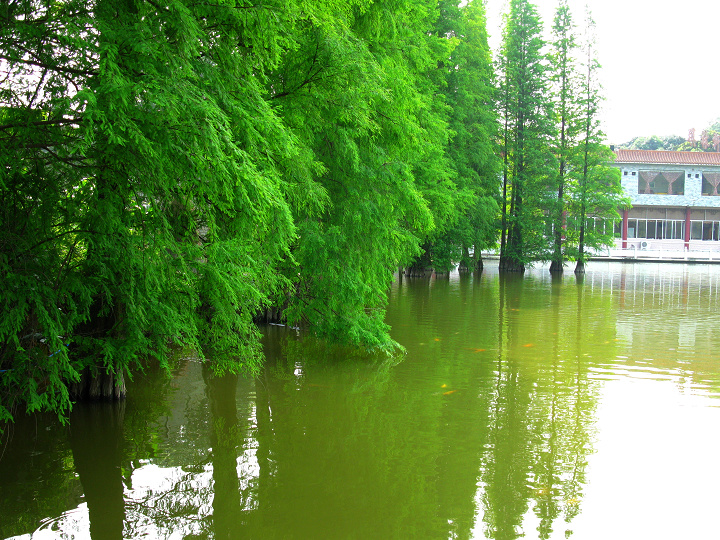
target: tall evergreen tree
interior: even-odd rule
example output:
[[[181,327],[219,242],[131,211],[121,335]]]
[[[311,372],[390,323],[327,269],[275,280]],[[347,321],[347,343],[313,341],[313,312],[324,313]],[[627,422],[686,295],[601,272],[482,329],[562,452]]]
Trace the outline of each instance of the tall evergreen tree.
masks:
[[[575,274],[585,273],[585,263],[589,257],[587,247],[597,249],[614,243],[613,220],[619,219],[618,208],[628,203],[622,196],[619,170],[610,166],[615,154],[603,143],[604,135],[601,129],[599,118],[599,109],[601,101],[601,87],[598,80],[600,66],[596,56],[595,41],[595,23],[589,10],[586,15],[586,22],[583,49],[583,78],[581,84],[582,130],[580,143],[573,166],[578,172],[577,186],[572,195],[571,209],[572,221],[571,227],[574,231],[577,241],[577,252],[571,255],[577,260]]]
[[[500,64],[503,70],[501,94],[504,129],[504,153],[506,158],[504,189],[505,195],[503,216],[505,240],[501,246],[500,271],[524,272],[526,263],[543,256],[546,249],[545,241],[546,217],[553,159],[549,146],[553,132],[546,66],[542,53],[543,46],[541,22],[535,6],[526,0],[511,0],[504,33]]]
[[[289,266],[285,273],[295,284],[279,300],[287,303],[285,313],[290,321],[303,322],[321,336],[389,351],[395,346],[383,321],[387,289],[399,264],[406,265],[419,253],[419,245],[434,227],[441,227],[454,215],[454,184],[450,181],[444,144],[448,136],[444,102],[433,99],[437,93],[435,73],[439,59],[449,56],[448,43],[429,32],[437,15],[435,1],[417,0],[410,2],[363,3],[360,7],[347,6],[324,18],[309,18],[299,25],[298,47],[289,53],[269,80],[272,98],[282,112],[283,118],[321,167],[316,176],[317,184],[329,203],[321,209],[294,208],[299,238],[291,250],[298,267]]]
[[[555,16],[552,31],[551,51],[549,56],[551,79],[553,91],[555,120],[557,127],[557,136],[552,144],[557,161],[555,181],[557,197],[550,211],[553,239],[550,273],[562,273],[564,264],[563,241],[565,225],[565,191],[572,175],[571,158],[577,142],[577,138],[580,126],[578,117],[580,112],[578,107],[579,89],[577,82],[577,60],[575,56],[577,48],[574,26],[567,0],[560,0]]]
[[[419,93],[427,103],[420,118],[422,127],[427,130],[433,141],[432,146],[423,145],[419,146],[430,151],[416,169],[417,182],[433,214],[433,229],[423,239],[420,256],[416,258],[406,270],[409,275],[423,275],[428,268],[441,272],[449,271],[459,254],[459,247],[450,239],[460,217],[471,203],[471,193],[460,185],[449,152],[451,141],[451,133],[448,127],[453,108],[447,97],[448,73],[454,64],[453,55],[460,40],[459,33],[461,15],[458,2],[454,0],[431,0],[423,3],[424,7],[415,9],[427,14],[425,37],[416,39],[416,45],[423,42],[432,56],[432,63],[426,63],[417,81]]]
[[[460,260],[462,269],[476,270],[481,268],[480,251],[495,244],[497,235],[498,204],[498,176],[500,169],[497,149],[498,133],[498,123],[495,108],[495,91],[493,67],[488,42],[486,17],[484,5],[479,0],[475,0],[458,9],[454,34],[458,42],[449,63],[446,93],[451,112],[450,117],[450,128],[454,134],[449,146],[448,153],[455,171],[458,190],[468,199],[463,212],[458,215],[455,225],[442,238],[448,246],[452,246],[455,260]],[[474,252],[471,258],[470,249]]]
[[[187,344],[208,351],[218,372],[256,365],[260,358],[259,337],[251,317],[284,281],[275,269],[285,258],[296,233],[287,197],[310,200],[313,194],[300,186],[313,164],[267,102],[261,80],[293,43],[291,37],[298,11],[278,2],[238,9],[231,4],[99,0],[94,3],[17,0],[0,7],[0,56],[8,75],[0,83],[0,291],[0,419],[7,419],[15,409],[66,411],[70,405],[69,383],[80,384],[84,372],[92,382],[107,384],[98,393],[122,392],[122,376],[149,355],[164,361],[170,344]]]

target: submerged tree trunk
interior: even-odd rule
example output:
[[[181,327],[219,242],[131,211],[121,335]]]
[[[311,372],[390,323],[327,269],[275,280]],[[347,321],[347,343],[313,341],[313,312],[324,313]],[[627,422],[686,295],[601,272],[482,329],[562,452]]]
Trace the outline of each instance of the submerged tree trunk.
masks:
[[[499,269],[504,272],[524,273],[526,269],[524,264],[513,257],[508,256],[500,259]]]
[[[433,273],[432,261],[432,248],[431,244],[427,243],[422,246],[423,252],[414,262],[405,269],[405,273],[406,277],[424,277]]]
[[[467,246],[463,245],[462,249],[463,253],[462,259],[458,267],[458,272],[473,272],[482,271],[483,265],[479,250],[475,247],[472,257]]]
[[[472,270],[472,264],[469,253],[469,248],[463,244],[462,249],[462,257],[460,262],[458,266],[458,272],[468,272]]]
[[[585,209],[583,204],[581,212],[581,223],[579,243],[578,250],[578,257],[577,264],[575,270],[575,274],[585,274],[585,268],[584,241],[584,233],[585,229],[584,225]]]
[[[124,379],[124,375],[122,371],[115,373],[102,368],[92,368],[88,367],[81,374],[80,381],[72,383],[68,386],[72,400],[86,400],[95,401],[102,400],[106,401],[121,400],[126,397],[126,387]]]
[[[558,189],[558,214],[555,219],[554,242],[554,249],[552,257],[552,261],[549,269],[550,273],[563,273],[564,269],[564,264],[562,246],[563,201],[564,189],[564,161],[561,161],[560,168],[560,183]],[[565,128],[563,124],[563,139]]]
[[[473,257],[475,261],[475,272],[482,272],[484,269],[484,263],[482,257],[480,248],[478,246],[474,246],[474,250]]]

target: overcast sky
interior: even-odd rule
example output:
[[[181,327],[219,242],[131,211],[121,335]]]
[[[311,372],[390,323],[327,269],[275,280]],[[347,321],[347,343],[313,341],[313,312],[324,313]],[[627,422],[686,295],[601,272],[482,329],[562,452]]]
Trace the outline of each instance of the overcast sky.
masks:
[[[597,43],[604,97],[603,127],[609,143],[621,144],[636,136],[665,135],[687,136],[690,128],[696,128],[698,140],[701,131],[720,116],[720,0],[569,0],[574,19],[580,30],[583,26],[585,6],[589,6],[597,25]],[[501,35],[500,16],[506,10],[507,0],[486,0],[491,46],[496,47]],[[557,0],[534,0],[545,25],[549,29],[557,4]]]

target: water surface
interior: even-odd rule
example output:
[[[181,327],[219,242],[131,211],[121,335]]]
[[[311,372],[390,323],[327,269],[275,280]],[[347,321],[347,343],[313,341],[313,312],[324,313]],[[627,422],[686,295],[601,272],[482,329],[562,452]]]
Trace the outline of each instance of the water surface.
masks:
[[[193,357],[179,358],[171,380],[152,370],[129,385],[129,400],[119,405],[77,405],[67,428],[45,415],[19,420],[5,436],[0,467],[0,538],[295,538],[299,539],[456,538],[704,539],[717,536],[720,434],[720,366],[718,362],[720,266],[704,265],[591,263],[581,283],[571,273],[555,281],[544,268],[504,278],[492,266],[482,274],[398,281],[392,288],[388,319],[395,337],[408,351],[397,359],[379,358],[324,344],[290,328],[271,326],[264,329],[267,365],[259,377],[229,376],[214,379]]]

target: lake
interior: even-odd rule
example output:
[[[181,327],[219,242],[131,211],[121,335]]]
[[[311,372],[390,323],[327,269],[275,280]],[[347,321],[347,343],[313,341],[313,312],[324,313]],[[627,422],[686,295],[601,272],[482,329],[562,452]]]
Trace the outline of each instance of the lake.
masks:
[[[300,330],[274,325],[263,328],[266,365],[259,376],[212,377],[193,355],[177,354],[171,378],[152,368],[128,384],[128,398],[124,403],[76,405],[67,427],[45,414],[20,419],[3,434],[0,462],[0,538],[173,538],[358,539],[455,538],[702,539],[718,537],[720,432],[720,265],[591,262],[581,282],[570,272],[555,280],[543,266],[520,276],[500,276],[491,260],[482,274],[397,280],[392,287],[387,317],[393,336],[407,351],[396,358],[377,357],[318,341]]]

